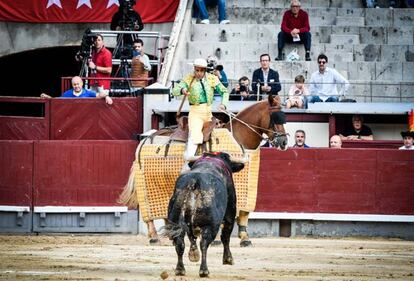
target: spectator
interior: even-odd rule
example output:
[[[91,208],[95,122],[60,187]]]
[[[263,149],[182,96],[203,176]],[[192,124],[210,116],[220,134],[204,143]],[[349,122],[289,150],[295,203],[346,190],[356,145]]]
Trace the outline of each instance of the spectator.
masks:
[[[281,25],[281,30],[278,35],[278,56],[274,59],[280,61],[284,59],[282,54],[285,42],[296,43],[303,42],[305,49],[305,60],[310,62],[311,35],[310,31],[309,18],[308,13],[301,9],[301,5],[300,1],[296,0],[291,0],[291,9],[284,13]]]
[[[89,62],[88,65],[91,70],[89,76],[99,78],[110,78],[112,70],[112,55],[110,51],[104,46],[104,40],[102,34],[97,34],[94,43],[94,49],[92,52],[92,58]],[[95,80],[91,79],[90,82],[90,87],[97,92],[101,92],[99,89],[103,89],[110,90],[110,79],[99,80]]]
[[[333,135],[330,139],[330,148],[333,148],[338,149],[342,148],[342,141],[340,136],[338,135]]]
[[[211,106],[213,102],[214,95],[214,91],[219,92],[222,96],[222,101],[218,108],[220,110],[225,110],[228,102],[229,96],[227,89],[222,84],[216,76],[207,72],[207,60],[200,58],[195,60],[193,64],[194,68],[194,73],[189,74],[181,80],[182,81],[173,88],[173,95],[176,96],[183,95],[188,96],[188,100],[190,105],[189,116],[189,138],[186,149],[185,156],[187,158],[195,155],[199,144],[202,144],[203,140],[203,135],[202,130],[204,122],[211,121],[212,115],[211,110]]]
[[[352,128],[349,129],[345,131],[343,135],[341,133],[340,135],[342,140],[373,140],[373,134],[371,128],[363,124],[363,117],[359,115],[354,115],[352,118]]]
[[[332,68],[327,67],[328,59],[326,55],[320,54],[317,60],[319,66],[319,70],[313,73],[309,82],[310,86],[310,96],[308,102],[312,103],[317,102],[339,102],[339,96],[344,96],[349,88],[349,82],[340,74],[336,70]],[[337,84],[342,86],[340,91],[338,94],[337,88]]]
[[[293,148],[311,148],[305,143],[306,139],[306,135],[304,130],[297,130],[295,133],[295,146],[294,144]]]
[[[250,87],[250,82],[248,77],[244,76],[237,81],[239,82],[232,90],[230,94],[230,100],[247,101],[252,101],[257,100],[257,95],[254,94],[256,93],[252,91]]]
[[[83,88],[83,82],[81,78],[82,77],[76,76],[71,79],[72,88],[64,92],[61,96],[61,97],[66,98],[104,98],[106,103],[110,105],[114,102],[108,94],[108,91],[103,90],[98,93]],[[40,97],[45,98],[52,98],[51,96],[44,93],[43,92],[40,96]]]
[[[367,8],[380,8],[379,4],[378,6],[378,1],[374,0],[363,0],[363,6]],[[398,7],[398,6],[395,0],[390,0],[389,2],[388,0],[389,6],[389,8],[392,9]]]
[[[252,83],[252,88],[255,93],[261,96],[264,94],[278,95],[278,93],[281,89],[278,72],[270,68],[270,56],[267,54],[262,54],[260,57],[261,68],[257,69],[253,72]],[[258,83],[260,84],[259,93],[258,92]]]
[[[227,19],[226,10],[226,0],[195,0],[194,12],[194,16],[201,19],[200,23],[204,24],[208,24],[210,23],[209,19],[209,15],[206,6],[218,6],[218,11],[219,23],[222,24],[228,24],[231,22]]]
[[[138,78],[147,79],[151,70],[151,66],[149,58],[144,51],[144,42],[140,39],[135,39],[133,43],[133,56],[131,62],[131,78]],[[132,87],[147,87],[147,81],[131,81]]]
[[[401,135],[403,139],[404,145],[399,148],[401,150],[414,150],[414,131],[404,131],[406,132],[401,132]]]
[[[286,108],[288,109],[292,107],[303,108],[304,108],[306,104],[306,99],[308,95],[309,97],[309,92],[306,86],[304,85],[305,79],[303,75],[299,75],[295,77],[295,85],[292,85],[289,91],[289,96],[286,102]]]

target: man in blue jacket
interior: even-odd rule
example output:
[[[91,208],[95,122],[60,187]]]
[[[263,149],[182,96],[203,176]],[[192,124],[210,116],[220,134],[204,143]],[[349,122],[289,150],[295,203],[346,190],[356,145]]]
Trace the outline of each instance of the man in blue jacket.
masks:
[[[252,85],[252,89],[256,94],[258,90],[258,85],[260,82],[259,93],[262,100],[264,95],[274,95],[272,96],[278,95],[278,93],[281,89],[278,72],[270,68],[270,58],[269,54],[262,54],[260,57],[261,68],[257,69],[253,72]]]

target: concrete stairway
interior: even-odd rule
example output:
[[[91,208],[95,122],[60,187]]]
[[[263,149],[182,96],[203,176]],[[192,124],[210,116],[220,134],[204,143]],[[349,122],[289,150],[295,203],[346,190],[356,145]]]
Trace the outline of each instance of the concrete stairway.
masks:
[[[414,9],[363,9],[360,1],[341,1],[337,0],[325,1],[314,0],[310,1],[302,1],[302,8],[308,11],[310,17],[312,38],[311,62],[305,62],[303,45],[287,44],[283,52],[287,54],[296,47],[302,60],[295,62],[272,62],[271,67],[279,72],[282,83],[286,83],[282,88],[282,94],[287,94],[288,87],[296,75],[303,74],[308,80],[312,72],[317,70],[316,57],[321,53],[325,53],[329,59],[329,65],[342,73],[353,83],[349,95],[359,101],[414,101]],[[182,60],[181,66],[174,75],[175,79],[179,79],[192,68],[187,63],[197,58],[215,54],[223,65],[232,86],[238,78],[244,75],[251,77],[253,70],[259,67],[259,56],[263,53],[270,53],[272,60],[277,54],[277,38],[283,13],[290,4],[289,0],[280,1],[272,0],[233,0],[226,9],[231,25],[217,25],[217,9],[210,9],[210,25],[197,24],[193,19],[187,40],[185,55]]]

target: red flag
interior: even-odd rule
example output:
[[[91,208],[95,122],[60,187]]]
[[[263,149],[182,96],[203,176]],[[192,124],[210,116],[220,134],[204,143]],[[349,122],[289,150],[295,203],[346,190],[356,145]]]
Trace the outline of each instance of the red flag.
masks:
[[[59,23],[74,23],[85,22],[106,23],[110,22],[114,13],[118,10],[119,4],[119,0],[13,0],[11,1],[0,1],[0,21],[20,22]],[[175,0],[159,0],[155,1],[147,0],[138,0],[134,8],[140,15],[144,23],[157,23],[174,21],[179,1]]]
[[[409,130],[412,132],[414,132],[414,109],[411,109],[410,113],[409,111]]]

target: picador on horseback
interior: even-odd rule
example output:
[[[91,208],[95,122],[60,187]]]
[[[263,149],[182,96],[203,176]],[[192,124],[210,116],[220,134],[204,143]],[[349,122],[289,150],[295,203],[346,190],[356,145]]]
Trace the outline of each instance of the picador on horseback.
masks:
[[[194,72],[186,76],[173,90],[173,95],[176,96],[183,95],[189,99],[190,109],[188,117],[189,136],[186,150],[185,159],[194,156],[199,145],[203,144],[203,133],[202,131],[204,123],[211,122],[213,117],[211,109],[215,90],[222,96],[222,101],[218,108],[221,112],[225,110],[229,99],[229,93],[216,76],[207,72],[207,60],[200,58],[195,60],[193,64],[194,68]]]
[[[154,219],[167,219],[167,208],[168,202],[172,195],[175,181],[181,173],[189,169],[187,163],[196,155],[200,155],[205,151],[225,151],[233,157],[245,160],[245,168],[234,177],[237,196],[237,221],[240,246],[244,247],[252,245],[248,235],[247,228],[249,213],[255,210],[260,159],[260,144],[266,142],[270,146],[285,150],[287,146],[287,138],[284,128],[285,118],[282,109],[280,97],[276,95],[268,94],[266,98],[251,105],[242,110],[236,115],[226,110],[229,97],[227,90],[220,82],[216,76],[207,72],[207,62],[203,59],[196,59],[192,64],[194,68],[194,73],[188,75],[178,84],[173,88],[173,95],[177,96],[184,95],[177,113],[178,126],[161,129],[142,141],[137,149],[136,158],[132,167],[129,180],[121,196],[121,202],[133,208],[139,206],[140,213],[148,228],[148,235],[150,244],[160,243],[154,223]],[[218,92],[223,98],[217,109],[228,115],[230,120],[224,127],[216,128],[212,110],[214,91]],[[189,117],[179,117],[182,107],[187,98],[190,105]]]

